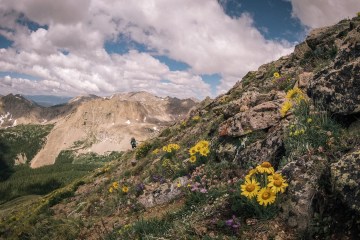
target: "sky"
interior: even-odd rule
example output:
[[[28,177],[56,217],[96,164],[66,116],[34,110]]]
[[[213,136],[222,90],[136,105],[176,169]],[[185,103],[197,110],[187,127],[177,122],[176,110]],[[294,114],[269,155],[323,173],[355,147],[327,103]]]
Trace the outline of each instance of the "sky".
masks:
[[[279,58],[292,52],[295,45],[304,40],[307,34],[311,29],[335,24],[342,19],[354,17],[360,10],[360,0],[135,0],[64,0],[60,1],[46,0],[0,0],[0,94],[5,95],[10,93],[28,95],[76,96],[90,94],[101,96],[109,96],[115,93],[135,91],[146,91],[156,95],[183,98],[193,97],[201,100],[207,96],[214,97],[227,91],[249,71],[255,70],[261,65]]]

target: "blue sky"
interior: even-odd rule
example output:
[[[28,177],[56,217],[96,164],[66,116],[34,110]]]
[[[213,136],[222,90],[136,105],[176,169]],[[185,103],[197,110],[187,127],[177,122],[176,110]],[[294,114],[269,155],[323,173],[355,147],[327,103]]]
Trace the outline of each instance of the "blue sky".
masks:
[[[202,99],[207,96],[215,97],[228,90],[250,70],[256,70],[260,65],[290,53],[295,45],[303,40],[310,29],[333,24],[345,17],[355,16],[355,9],[360,9],[360,0],[333,0],[331,4],[325,0],[199,0],[157,0],[120,1],[110,0],[79,0],[75,3],[71,0],[56,1],[22,0],[0,0],[0,94],[17,93],[28,95],[45,95],[72,96],[88,94],[106,96],[119,92],[144,90],[160,96],[191,97]]]

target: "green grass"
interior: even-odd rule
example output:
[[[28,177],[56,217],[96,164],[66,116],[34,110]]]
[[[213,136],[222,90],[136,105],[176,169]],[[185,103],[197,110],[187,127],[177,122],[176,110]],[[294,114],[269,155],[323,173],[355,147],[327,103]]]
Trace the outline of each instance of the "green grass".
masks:
[[[84,154],[77,156],[71,150],[65,150],[60,153],[56,159],[55,164],[34,169],[32,169],[27,165],[20,165],[12,168],[13,172],[6,181],[0,181],[0,204],[18,197],[29,195],[43,195],[62,187],[63,187],[75,180],[80,178],[92,171],[108,162],[119,158],[123,154],[118,152],[113,152],[107,155],[98,155],[94,153]]]
[[[6,181],[0,182],[0,204],[21,196],[32,195],[43,195],[64,186],[81,177],[87,174],[99,166],[97,165],[68,164],[56,164],[33,169],[25,165],[21,166],[17,166],[14,168],[14,172]]]

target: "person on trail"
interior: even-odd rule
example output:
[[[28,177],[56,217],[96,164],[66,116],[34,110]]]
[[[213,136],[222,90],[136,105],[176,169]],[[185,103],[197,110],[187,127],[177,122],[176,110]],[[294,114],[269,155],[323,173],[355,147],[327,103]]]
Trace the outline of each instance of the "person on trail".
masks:
[[[131,143],[130,141],[132,148],[133,149],[137,147],[137,143],[134,137],[132,137],[131,139]]]

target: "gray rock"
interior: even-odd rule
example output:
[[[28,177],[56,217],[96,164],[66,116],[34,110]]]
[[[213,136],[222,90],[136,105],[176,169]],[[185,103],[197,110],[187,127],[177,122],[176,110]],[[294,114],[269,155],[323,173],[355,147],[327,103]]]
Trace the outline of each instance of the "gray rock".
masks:
[[[355,62],[351,62],[343,66],[338,70],[328,68],[315,75],[313,79],[310,83],[310,86],[308,92],[311,97],[317,102],[321,102],[324,107],[330,112],[345,115],[360,113],[360,59]]]
[[[247,166],[247,163],[251,162],[253,164],[259,164],[264,161],[269,161],[276,164],[279,159],[276,159],[280,151],[283,151],[282,147],[283,141],[282,126],[276,126],[271,128],[270,128],[266,136],[261,136],[261,134],[257,134],[260,136],[251,136],[251,134],[247,135],[246,137],[242,139],[242,147],[241,151],[237,151],[235,159],[238,163],[244,166]],[[255,140],[252,138],[256,138]]]
[[[159,205],[167,203],[171,201],[177,197],[181,195],[182,191],[180,190],[182,189],[177,186],[179,182],[181,186],[186,186],[188,182],[188,178],[185,176],[186,177],[182,177],[178,178],[171,183],[170,184],[166,183],[160,185],[154,189],[152,188],[147,188],[141,196],[139,196],[138,201],[146,208],[150,208]]]
[[[360,179],[360,147],[355,152],[348,154],[344,156],[337,162],[331,165],[331,183],[334,189],[339,195],[344,203],[345,203],[352,209],[360,213],[360,185],[359,187]]]
[[[289,186],[287,192],[285,201],[281,205],[283,212],[283,218],[288,219],[287,223],[291,226],[294,226],[296,221],[297,228],[300,232],[304,231],[309,227],[310,221],[313,215],[312,202],[314,196],[318,190],[318,181],[326,168],[327,160],[314,155],[309,159],[299,158],[285,165],[281,172],[288,178]]]
[[[238,113],[234,117],[230,118],[221,124],[219,128],[219,134],[222,136],[229,136],[236,137],[245,135],[253,131],[268,128],[277,124],[281,118],[279,111],[281,105],[281,101],[268,101],[270,102],[265,102],[247,110],[248,111]]]

